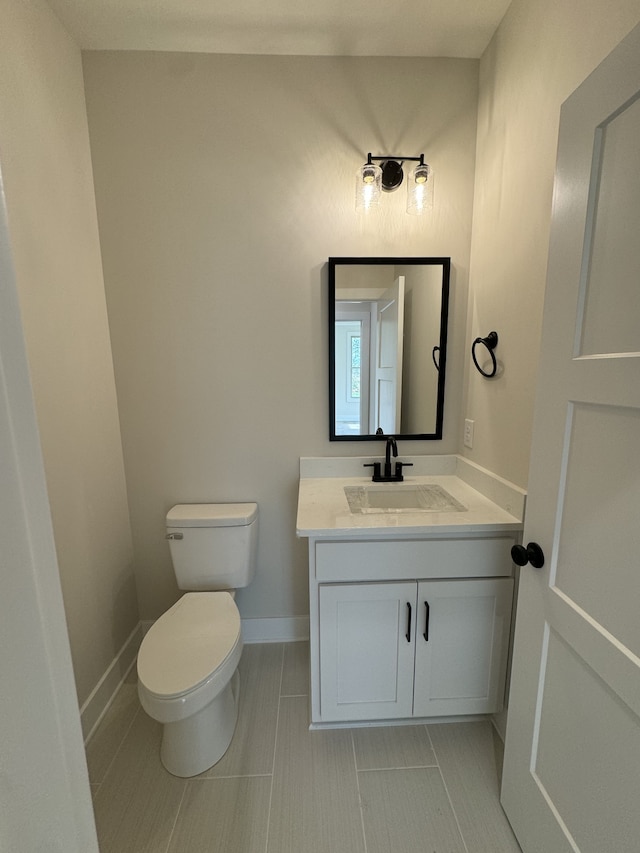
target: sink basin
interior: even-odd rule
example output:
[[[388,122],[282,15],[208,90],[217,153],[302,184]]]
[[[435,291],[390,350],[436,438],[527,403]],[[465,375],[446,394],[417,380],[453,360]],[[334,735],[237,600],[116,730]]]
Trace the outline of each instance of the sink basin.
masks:
[[[440,486],[436,484],[374,484],[369,486],[345,486],[344,490],[351,513],[448,512],[457,512],[466,511],[466,507],[461,504]]]

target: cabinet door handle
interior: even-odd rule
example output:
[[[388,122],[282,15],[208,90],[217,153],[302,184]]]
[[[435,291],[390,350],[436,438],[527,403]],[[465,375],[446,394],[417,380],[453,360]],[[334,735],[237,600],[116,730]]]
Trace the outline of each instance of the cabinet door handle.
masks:
[[[407,629],[406,638],[408,643],[412,642],[411,641],[411,627],[412,611],[411,604],[407,601]]]
[[[425,599],[424,605],[425,603],[425,608],[426,612],[425,615],[425,630],[423,634],[425,641],[429,641],[429,629],[430,611],[430,607],[429,603]]]

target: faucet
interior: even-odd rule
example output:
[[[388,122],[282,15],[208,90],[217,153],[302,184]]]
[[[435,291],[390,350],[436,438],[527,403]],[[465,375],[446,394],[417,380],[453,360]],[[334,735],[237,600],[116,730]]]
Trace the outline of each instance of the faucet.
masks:
[[[395,437],[391,436],[386,436],[386,443],[384,471],[381,470],[382,466],[382,462],[367,463],[363,467],[373,467],[374,470],[372,478],[373,482],[402,482],[404,478],[402,472],[404,467],[410,467],[414,463],[395,462],[395,472],[392,474],[392,467],[391,456],[397,459],[398,453],[398,449]]]
[[[384,474],[385,479],[391,478],[391,454],[392,452],[395,459],[398,455],[398,451],[396,439],[392,436],[387,436],[386,441],[385,463]]]

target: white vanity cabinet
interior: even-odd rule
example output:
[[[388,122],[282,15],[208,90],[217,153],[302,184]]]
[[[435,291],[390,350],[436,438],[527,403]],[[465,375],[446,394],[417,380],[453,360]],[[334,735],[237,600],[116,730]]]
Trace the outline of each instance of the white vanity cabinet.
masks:
[[[401,718],[412,716],[415,645],[402,636],[408,625],[413,635],[415,618],[406,608],[412,608],[415,615],[416,584],[405,582],[376,584],[328,584],[319,586],[320,644],[320,707],[323,721]]]
[[[418,584],[414,699],[413,715],[421,717],[496,713],[503,707],[514,581],[510,578],[493,578],[484,580],[424,581]]]
[[[513,593],[512,563],[509,550],[516,540],[515,535],[365,540],[310,540],[312,687],[312,722],[317,725],[361,721],[402,720],[495,713],[503,706]]]

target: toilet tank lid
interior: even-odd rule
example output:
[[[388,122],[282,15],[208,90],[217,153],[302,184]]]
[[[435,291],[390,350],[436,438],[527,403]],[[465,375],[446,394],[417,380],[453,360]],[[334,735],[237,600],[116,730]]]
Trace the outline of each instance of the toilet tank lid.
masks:
[[[166,520],[168,527],[203,527],[244,526],[250,524],[257,518],[258,510],[257,503],[245,503],[188,504],[176,505],[167,513]]]

